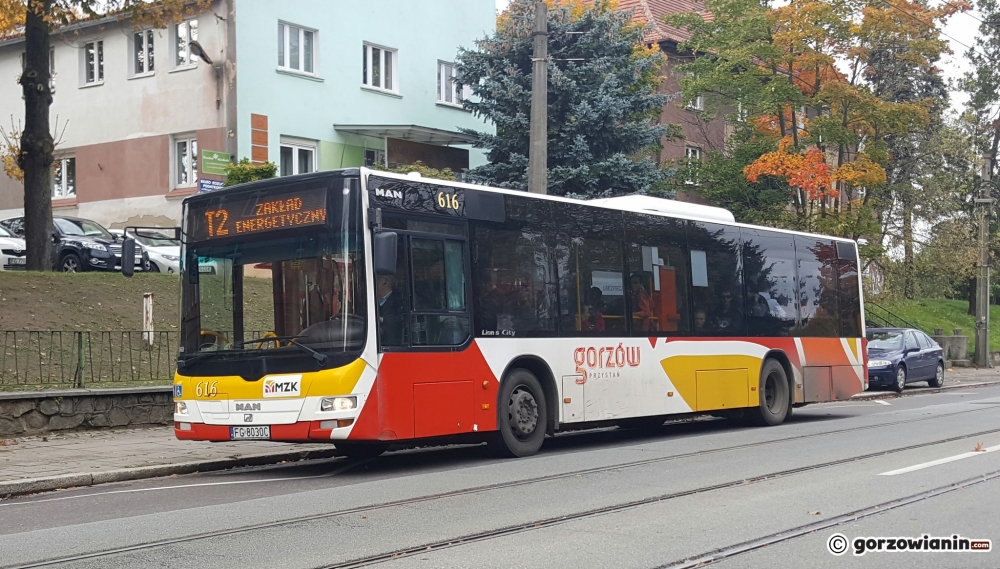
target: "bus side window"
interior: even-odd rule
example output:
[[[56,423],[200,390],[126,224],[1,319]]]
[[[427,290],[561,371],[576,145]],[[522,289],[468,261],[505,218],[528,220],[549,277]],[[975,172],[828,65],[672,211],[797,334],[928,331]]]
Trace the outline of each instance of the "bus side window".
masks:
[[[413,315],[411,319],[412,344],[432,346],[462,345],[468,338],[470,333],[466,304],[465,259],[462,241],[411,237],[413,287]]]
[[[627,293],[630,303],[632,336],[647,336],[688,335],[692,331],[689,297],[690,268],[686,249],[686,221],[641,214],[626,214],[629,276],[627,283]]]

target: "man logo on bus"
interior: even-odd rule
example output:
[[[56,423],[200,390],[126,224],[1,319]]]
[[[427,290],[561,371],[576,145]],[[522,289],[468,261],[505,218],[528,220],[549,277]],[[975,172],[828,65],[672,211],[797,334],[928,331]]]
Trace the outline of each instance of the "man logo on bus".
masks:
[[[386,198],[402,200],[403,198],[403,192],[399,190],[386,189],[380,188],[375,189],[375,193],[377,197],[386,197]]]
[[[274,379],[265,379],[263,386],[263,396],[268,397],[296,396],[300,395],[299,380],[289,381],[278,381]]]
[[[579,384],[585,383],[589,377],[593,377],[596,369],[611,369],[640,366],[640,347],[625,347],[621,342],[617,347],[613,346],[601,347],[576,348],[574,355],[574,361],[577,373],[582,376],[575,381]],[[589,376],[586,368],[590,369]]]

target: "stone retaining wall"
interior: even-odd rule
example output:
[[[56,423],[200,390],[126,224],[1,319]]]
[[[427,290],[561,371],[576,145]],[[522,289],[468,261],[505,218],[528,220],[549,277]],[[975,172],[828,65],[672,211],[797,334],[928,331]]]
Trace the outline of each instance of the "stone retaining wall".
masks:
[[[173,422],[173,407],[172,388],[168,386],[155,387],[95,389],[80,389],[0,393],[0,438],[42,434],[49,432],[76,429],[94,429],[131,426],[168,425]]]

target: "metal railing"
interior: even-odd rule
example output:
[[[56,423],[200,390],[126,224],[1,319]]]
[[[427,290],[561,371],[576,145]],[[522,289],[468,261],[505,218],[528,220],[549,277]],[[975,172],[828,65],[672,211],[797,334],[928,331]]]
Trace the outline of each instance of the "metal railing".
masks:
[[[869,327],[907,328],[920,329],[919,327],[888,310],[888,309],[866,298],[865,302],[866,322]]]
[[[63,387],[82,387],[165,384],[172,381],[177,359],[179,335],[177,331],[146,332],[138,331],[0,331],[0,390]]]

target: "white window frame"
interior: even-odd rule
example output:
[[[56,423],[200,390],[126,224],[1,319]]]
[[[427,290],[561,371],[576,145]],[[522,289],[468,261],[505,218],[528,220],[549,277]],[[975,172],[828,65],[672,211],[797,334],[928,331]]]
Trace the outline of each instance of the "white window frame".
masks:
[[[460,90],[455,80],[457,76],[457,68],[456,63],[439,60],[437,68],[437,102],[442,105],[453,106],[457,108],[461,108],[464,101],[468,99],[471,93],[471,87],[465,84]],[[446,100],[448,94],[451,95],[452,101]]]
[[[171,44],[170,55],[172,59],[172,67],[176,70],[196,68],[200,58],[192,54],[188,46],[191,41],[198,41],[198,29],[199,27],[197,18],[191,18],[174,24],[171,29]],[[186,30],[187,39],[183,50],[178,43],[181,35],[180,31],[183,26]],[[185,51],[184,62],[178,62],[182,51]],[[195,24],[193,28],[191,26],[192,22]]]
[[[369,89],[398,94],[399,92],[399,56],[398,49],[385,47],[374,43],[363,42],[363,76],[362,87]],[[373,50],[379,50],[380,80],[380,85],[375,85],[372,80],[373,59],[372,54]],[[390,77],[391,83],[388,89],[385,86],[386,70],[385,62],[387,53],[391,54]]]
[[[278,69],[287,72],[312,76],[318,76],[318,30],[279,20],[278,25],[279,32]],[[293,30],[298,30],[299,60],[299,68],[290,66],[290,40]],[[312,61],[312,71],[305,69],[306,60],[305,55],[306,35],[311,33],[312,43],[310,53]]]
[[[283,163],[281,157],[281,150],[289,147],[292,151],[292,173],[287,175],[294,175],[306,173],[310,173],[318,171],[318,145],[316,141],[281,137],[279,147],[279,154],[278,175],[282,176]],[[299,153],[302,149],[310,152],[312,156],[311,161],[311,169],[307,171],[301,171],[299,163]]]
[[[170,157],[171,161],[171,175],[174,189],[198,187],[198,174],[199,162],[197,138],[194,133],[187,133],[172,136],[171,143]],[[185,144],[185,157],[182,164],[180,160],[180,153],[177,148],[181,143]]]
[[[86,87],[104,84],[104,52],[102,39],[95,39],[90,41],[85,42],[81,50],[81,86]],[[92,70],[88,58],[88,54],[92,48],[94,51],[94,66]],[[88,80],[88,74],[92,72],[93,76],[93,80]]]
[[[134,30],[128,40],[128,68],[130,77],[143,77],[155,75],[155,65],[156,61],[155,52],[155,32],[151,29]],[[142,48],[144,69],[138,72],[136,57],[137,41],[140,37],[142,41]],[[151,54],[152,55],[153,66],[149,65]]]
[[[685,158],[689,167],[692,162],[702,163],[702,149],[696,146],[686,145],[685,148]],[[695,179],[689,179],[685,180],[685,184],[690,185],[695,185],[699,183],[699,181],[696,174]]]
[[[53,173],[52,200],[75,198],[77,194],[76,188],[77,182],[76,172],[75,155],[70,154],[66,154],[55,160],[53,168]],[[68,167],[71,162],[73,166],[72,186],[68,182]]]
[[[698,95],[687,103],[686,108],[691,110],[702,111],[704,110],[704,98],[702,95]]]

